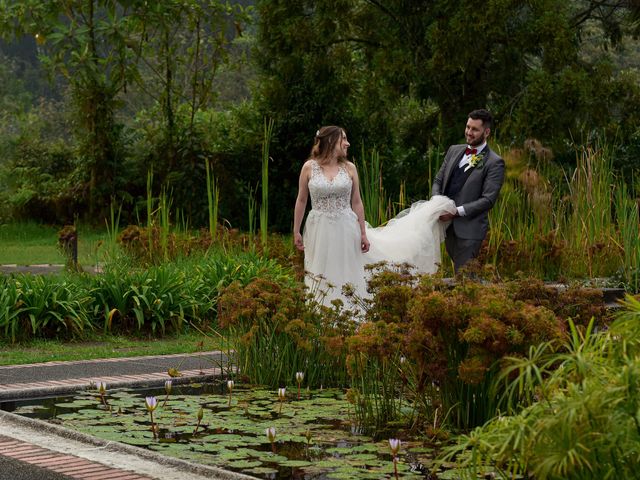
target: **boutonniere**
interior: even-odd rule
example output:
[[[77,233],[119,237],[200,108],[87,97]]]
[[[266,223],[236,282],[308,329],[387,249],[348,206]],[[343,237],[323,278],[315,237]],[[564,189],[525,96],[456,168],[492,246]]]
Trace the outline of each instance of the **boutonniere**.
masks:
[[[484,163],[485,150],[484,152],[484,150],[478,154],[474,154],[470,157],[469,162],[466,168],[465,169],[465,173],[468,169],[473,168],[477,168],[479,169],[483,167]]]

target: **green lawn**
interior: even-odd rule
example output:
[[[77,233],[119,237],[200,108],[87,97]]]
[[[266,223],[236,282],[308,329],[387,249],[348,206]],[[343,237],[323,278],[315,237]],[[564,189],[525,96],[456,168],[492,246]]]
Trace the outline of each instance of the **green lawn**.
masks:
[[[0,365],[10,365],[36,363],[52,361],[82,360],[104,358],[129,357],[151,355],[190,353],[201,351],[211,351],[219,348],[218,340],[196,333],[189,333],[157,339],[139,339],[131,337],[111,336],[95,336],[90,340],[67,342],[56,340],[35,340],[20,344],[9,344],[0,342]]]
[[[22,265],[45,264],[65,264],[65,258],[57,246],[59,226],[51,226],[32,223],[13,223],[0,225],[0,264],[15,264]],[[100,257],[102,244],[107,238],[106,231],[98,231],[90,228],[78,226],[78,260],[81,265],[95,265]]]

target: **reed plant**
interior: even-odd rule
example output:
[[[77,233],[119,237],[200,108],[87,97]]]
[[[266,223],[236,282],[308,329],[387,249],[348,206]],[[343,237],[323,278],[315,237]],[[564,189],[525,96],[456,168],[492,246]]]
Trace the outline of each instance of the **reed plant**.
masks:
[[[362,145],[361,152],[361,157],[362,161],[359,164],[361,170],[360,181],[360,191],[365,211],[365,220],[371,225],[375,227],[385,223],[388,219],[387,214],[387,201],[382,182],[382,166],[379,154],[375,149],[371,151],[368,162],[364,145]]]
[[[215,240],[217,233],[219,202],[219,189],[216,177],[214,175],[209,161],[205,161],[206,171],[207,192],[208,210],[209,232],[212,239]]]
[[[360,190],[365,212],[365,219],[369,225],[376,227],[384,224],[407,206],[405,182],[401,182],[398,194],[398,198],[397,202],[393,202],[387,195],[383,184],[382,169],[382,163],[378,151],[373,149],[370,153],[368,162],[366,151],[363,144],[361,151],[361,162],[357,162],[360,170]]]
[[[257,195],[257,188],[255,189],[249,185],[248,190],[248,231],[250,239],[254,237],[256,233],[257,202],[256,193]]]
[[[117,240],[119,232],[122,208],[122,204],[121,202],[116,211],[115,199],[112,197],[109,210],[109,219],[105,219],[107,233],[106,238],[106,252],[109,257],[114,257],[117,250]]]
[[[399,425],[397,423],[412,424],[407,418],[415,414],[415,397],[405,398],[408,392],[406,385],[408,379],[401,366],[402,351],[400,342],[393,342],[399,337],[394,325],[381,323],[366,323],[359,334],[369,335],[377,344],[378,354],[382,349],[386,354],[379,355],[358,347],[349,338],[350,352],[347,358],[351,382],[347,398],[354,406],[358,427],[362,431],[382,437],[386,436],[390,425]],[[384,330],[384,334],[380,335],[380,329]]]
[[[159,205],[158,209],[159,215],[159,219],[158,226],[160,243],[162,258],[165,262],[169,259],[169,238],[171,231],[170,213],[171,209],[172,201],[170,194],[168,194],[166,188],[163,187],[159,199]]]
[[[154,221],[153,223],[154,215],[154,200],[152,192],[153,178],[153,170],[152,168],[147,172],[146,195],[146,218],[147,240],[147,251],[152,253],[153,249],[153,237]]]
[[[264,123],[264,134],[262,147],[261,182],[260,226],[261,240],[263,251],[266,251],[268,242],[268,214],[269,182],[269,178],[268,174],[269,170],[269,154],[270,144],[273,136],[274,120],[265,118]]]
[[[505,284],[482,284],[463,279],[454,289],[437,277],[425,276],[418,280],[401,268],[397,271],[384,270],[372,278],[369,288],[374,295],[366,315],[367,320],[347,342],[349,353],[347,358],[357,418],[365,429],[379,433],[379,429],[392,422],[408,425],[437,424],[446,418],[449,425],[465,429],[482,424],[496,414],[497,403],[492,381],[498,370],[498,362],[506,355],[526,352],[527,346],[562,336],[563,327],[560,319],[550,308],[517,298],[524,289]],[[400,369],[400,357],[405,359]]]
[[[576,169],[564,171],[564,175],[558,175],[558,168],[548,160],[522,166],[526,161],[522,152],[514,151],[505,154],[509,167],[507,171],[514,170],[516,174],[508,176],[497,203],[490,213],[490,233],[485,251],[486,259],[494,263],[502,274],[512,275],[519,271],[547,279],[600,277],[612,275],[631,259],[623,253],[619,221],[624,217],[615,212],[626,210],[615,205],[623,201],[614,187],[618,182],[612,163],[612,147],[603,143],[591,148],[583,148],[576,157]]]
[[[616,217],[619,235],[619,241],[618,248],[622,251],[624,258],[623,266],[620,272],[624,282],[634,292],[640,291],[640,225],[638,215],[638,202],[632,198],[627,189],[624,183],[616,187],[615,194],[614,209],[616,213]]]

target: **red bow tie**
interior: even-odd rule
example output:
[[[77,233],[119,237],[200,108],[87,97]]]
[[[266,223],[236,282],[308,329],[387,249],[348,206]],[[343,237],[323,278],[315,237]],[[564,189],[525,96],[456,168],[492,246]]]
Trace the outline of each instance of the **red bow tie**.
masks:
[[[475,148],[469,148],[467,147],[465,151],[465,155],[475,155],[477,153],[477,149]]]

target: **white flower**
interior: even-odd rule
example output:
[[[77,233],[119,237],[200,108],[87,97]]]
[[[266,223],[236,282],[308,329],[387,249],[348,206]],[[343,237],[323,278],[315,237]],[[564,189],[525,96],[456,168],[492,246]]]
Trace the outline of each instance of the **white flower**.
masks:
[[[267,437],[271,443],[275,442],[276,436],[276,431],[275,427],[270,427],[266,429],[266,433]]]
[[[393,456],[396,456],[400,450],[401,442],[399,439],[389,439],[389,445]]]
[[[282,401],[284,401],[286,398],[286,388],[279,388],[278,391],[278,398]]]
[[[296,375],[296,380],[298,384],[301,384],[304,378],[304,372],[297,372]]]
[[[157,407],[157,401],[156,397],[150,396],[151,397],[146,397],[145,400],[146,407],[149,412],[153,412]]]
[[[234,387],[234,381],[232,380],[228,380],[227,384],[229,392],[230,391],[232,391]]]

